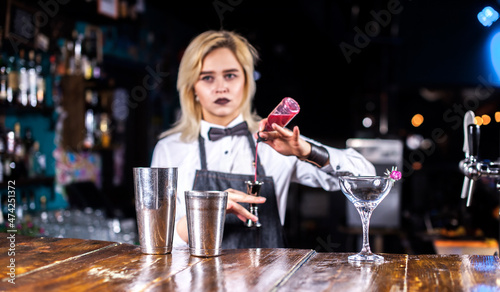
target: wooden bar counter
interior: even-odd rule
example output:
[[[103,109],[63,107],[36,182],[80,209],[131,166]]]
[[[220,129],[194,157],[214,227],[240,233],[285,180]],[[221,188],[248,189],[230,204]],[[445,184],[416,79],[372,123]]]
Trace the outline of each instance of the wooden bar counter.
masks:
[[[295,249],[255,249],[225,250],[221,256],[210,258],[191,257],[187,249],[176,249],[169,255],[146,255],[141,253],[138,246],[104,241],[23,236],[0,232],[1,291],[280,291],[500,291],[500,259],[494,256],[460,255],[421,255],[383,254],[386,262],[379,264],[352,264],[347,261],[348,253],[318,253],[313,250]]]

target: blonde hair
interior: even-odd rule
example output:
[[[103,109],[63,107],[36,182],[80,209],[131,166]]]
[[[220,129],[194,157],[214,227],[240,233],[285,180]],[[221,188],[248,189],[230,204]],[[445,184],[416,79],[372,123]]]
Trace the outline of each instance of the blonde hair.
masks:
[[[181,140],[187,142],[191,142],[198,138],[200,130],[200,122],[202,118],[202,108],[200,103],[195,101],[194,86],[198,79],[200,74],[205,56],[216,48],[227,48],[231,50],[242,67],[245,75],[244,96],[240,107],[240,111],[244,119],[247,123],[251,132],[258,131],[258,123],[261,118],[254,112],[252,112],[252,103],[256,90],[256,86],[254,76],[254,68],[258,55],[256,49],[243,37],[236,33],[228,31],[215,31],[211,30],[203,33],[194,38],[187,47],[183,55],[179,68],[177,84],[177,89],[180,95],[181,115],[180,119],[176,122],[172,128],[162,133],[159,139],[174,133],[181,132]]]

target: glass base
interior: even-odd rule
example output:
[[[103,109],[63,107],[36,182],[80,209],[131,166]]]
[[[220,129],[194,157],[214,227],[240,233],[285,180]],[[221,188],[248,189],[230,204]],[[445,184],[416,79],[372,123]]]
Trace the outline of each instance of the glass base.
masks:
[[[384,260],[384,258],[382,256],[371,253],[367,254],[359,253],[358,254],[352,255],[348,257],[348,261],[351,262],[383,262]]]

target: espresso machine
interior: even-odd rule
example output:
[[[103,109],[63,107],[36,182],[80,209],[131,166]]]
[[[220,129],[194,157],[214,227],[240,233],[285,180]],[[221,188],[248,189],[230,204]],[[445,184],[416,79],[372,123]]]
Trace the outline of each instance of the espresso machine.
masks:
[[[478,154],[480,135],[480,127],[474,123],[475,116],[472,111],[468,111],[464,116],[464,120],[463,124],[464,130],[464,141],[463,150],[466,158],[459,162],[459,168],[465,175],[462,189],[461,198],[466,200],[466,206],[469,207],[472,199],[475,184],[477,180],[483,177],[494,178],[496,190],[500,195],[500,164],[497,158],[497,162],[491,162],[487,160],[483,161],[479,160]],[[500,238],[498,241],[500,246]]]

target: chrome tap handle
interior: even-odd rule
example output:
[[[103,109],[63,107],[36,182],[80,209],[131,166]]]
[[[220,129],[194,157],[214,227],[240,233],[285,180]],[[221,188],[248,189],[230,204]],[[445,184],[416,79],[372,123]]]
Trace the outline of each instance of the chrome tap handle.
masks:
[[[469,208],[472,200],[473,190],[475,182],[474,180],[467,177],[464,178],[464,183],[462,191],[462,198],[467,198],[466,205]]]
[[[471,125],[468,125],[468,144],[469,157],[472,157],[477,158],[478,156],[479,145],[480,137],[480,130],[479,126],[474,124],[469,124]]]
[[[464,178],[463,185],[462,189],[461,196],[462,199],[466,199],[468,197],[468,193],[470,186],[473,182],[469,177],[465,176]]]

